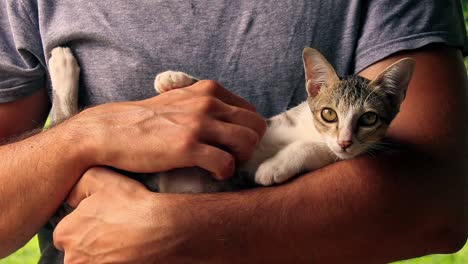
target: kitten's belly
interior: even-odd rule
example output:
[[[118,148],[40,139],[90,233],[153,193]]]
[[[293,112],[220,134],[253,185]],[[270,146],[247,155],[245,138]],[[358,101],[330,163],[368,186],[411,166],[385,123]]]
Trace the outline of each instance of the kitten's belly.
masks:
[[[162,173],[158,173],[158,177],[157,181],[158,187],[158,191],[164,193],[205,193],[226,191],[230,189],[227,181],[218,181],[214,179],[208,171],[195,167],[188,168],[175,169]]]

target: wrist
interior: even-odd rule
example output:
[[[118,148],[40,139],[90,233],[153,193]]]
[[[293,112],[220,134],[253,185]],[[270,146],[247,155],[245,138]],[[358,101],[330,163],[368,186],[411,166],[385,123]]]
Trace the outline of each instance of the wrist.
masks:
[[[164,248],[164,252],[158,252],[163,255],[172,256],[172,262],[177,263],[183,262],[184,259],[191,259],[198,263],[212,263],[205,260],[206,257],[213,255],[211,251],[213,238],[213,230],[206,227],[209,222],[202,211],[202,206],[194,205],[193,195],[189,194],[165,194],[151,193],[152,199],[147,199],[148,203],[147,211],[151,213],[153,232],[163,239],[154,241],[153,248]]]
[[[58,126],[53,128],[50,132],[53,133],[55,129],[60,129],[60,133],[56,133],[61,137],[63,144],[67,149],[68,156],[71,161],[79,171],[85,171],[89,168],[94,166],[105,165],[99,162],[99,142],[101,142],[97,128],[85,124],[78,117],[74,117],[66,121]]]

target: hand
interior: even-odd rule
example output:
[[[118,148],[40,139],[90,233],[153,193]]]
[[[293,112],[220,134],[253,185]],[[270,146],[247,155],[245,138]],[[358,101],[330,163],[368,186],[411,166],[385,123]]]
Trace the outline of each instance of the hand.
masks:
[[[144,173],[166,171],[174,168],[198,166],[211,172],[216,178],[223,179],[232,175],[236,160],[248,160],[266,128],[265,122],[255,111],[254,107],[241,98],[233,94],[213,81],[199,81],[194,85],[164,93],[158,96],[146,100],[135,102],[126,102],[106,104],[85,110],[68,121],[70,125],[93,139],[93,146],[89,155],[95,157],[93,165],[106,165],[129,171]]]
[[[67,203],[76,209],[59,223],[54,232],[54,243],[57,248],[65,252],[65,263],[155,263],[174,242],[169,239],[176,238],[176,232],[183,232],[182,228],[176,228],[176,223],[165,210],[156,203],[152,196],[160,196],[160,194],[151,193],[140,183],[105,168],[92,168],[85,173],[70,194]]]

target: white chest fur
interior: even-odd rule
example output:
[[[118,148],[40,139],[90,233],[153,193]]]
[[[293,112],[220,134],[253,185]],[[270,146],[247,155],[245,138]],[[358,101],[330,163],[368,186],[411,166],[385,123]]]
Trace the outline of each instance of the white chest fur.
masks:
[[[333,162],[336,158],[323,141],[321,136],[314,126],[312,115],[306,102],[305,102],[287,111],[270,119],[270,125],[265,135],[250,160],[242,166],[241,170],[245,171],[254,176],[257,183],[264,185],[269,185],[284,182],[302,171],[316,169],[324,166]]]

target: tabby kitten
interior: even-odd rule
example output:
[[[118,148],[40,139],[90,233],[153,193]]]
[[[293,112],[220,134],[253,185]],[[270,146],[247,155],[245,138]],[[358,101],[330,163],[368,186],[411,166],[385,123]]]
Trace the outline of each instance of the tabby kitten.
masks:
[[[317,169],[339,160],[349,159],[377,148],[389,125],[399,111],[415,66],[414,60],[407,58],[402,59],[387,68],[372,81],[353,74],[341,80],[331,65],[316,49],[304,48],[303,59],[308,97],[305,102],[289,110],[267,120],[268,128],[265,135],[254,152],[253,157],[238,169],[241,175],[247,175],[254,179],[256,183],[266,186],[281,183],[300,173]],[[193,175],[174,177],[170,173],[160,175],[160,190],[167,192],[204,192],[203,183],[210,182],[210,189],[215,189],[209,175],[197,176],[194,188],[179,188],[186,183],[194,180]],[[196,82],[195,78],[181,72],[167,71],[158,75],[155,80],[155,88],[160,93],[187,86]]]

